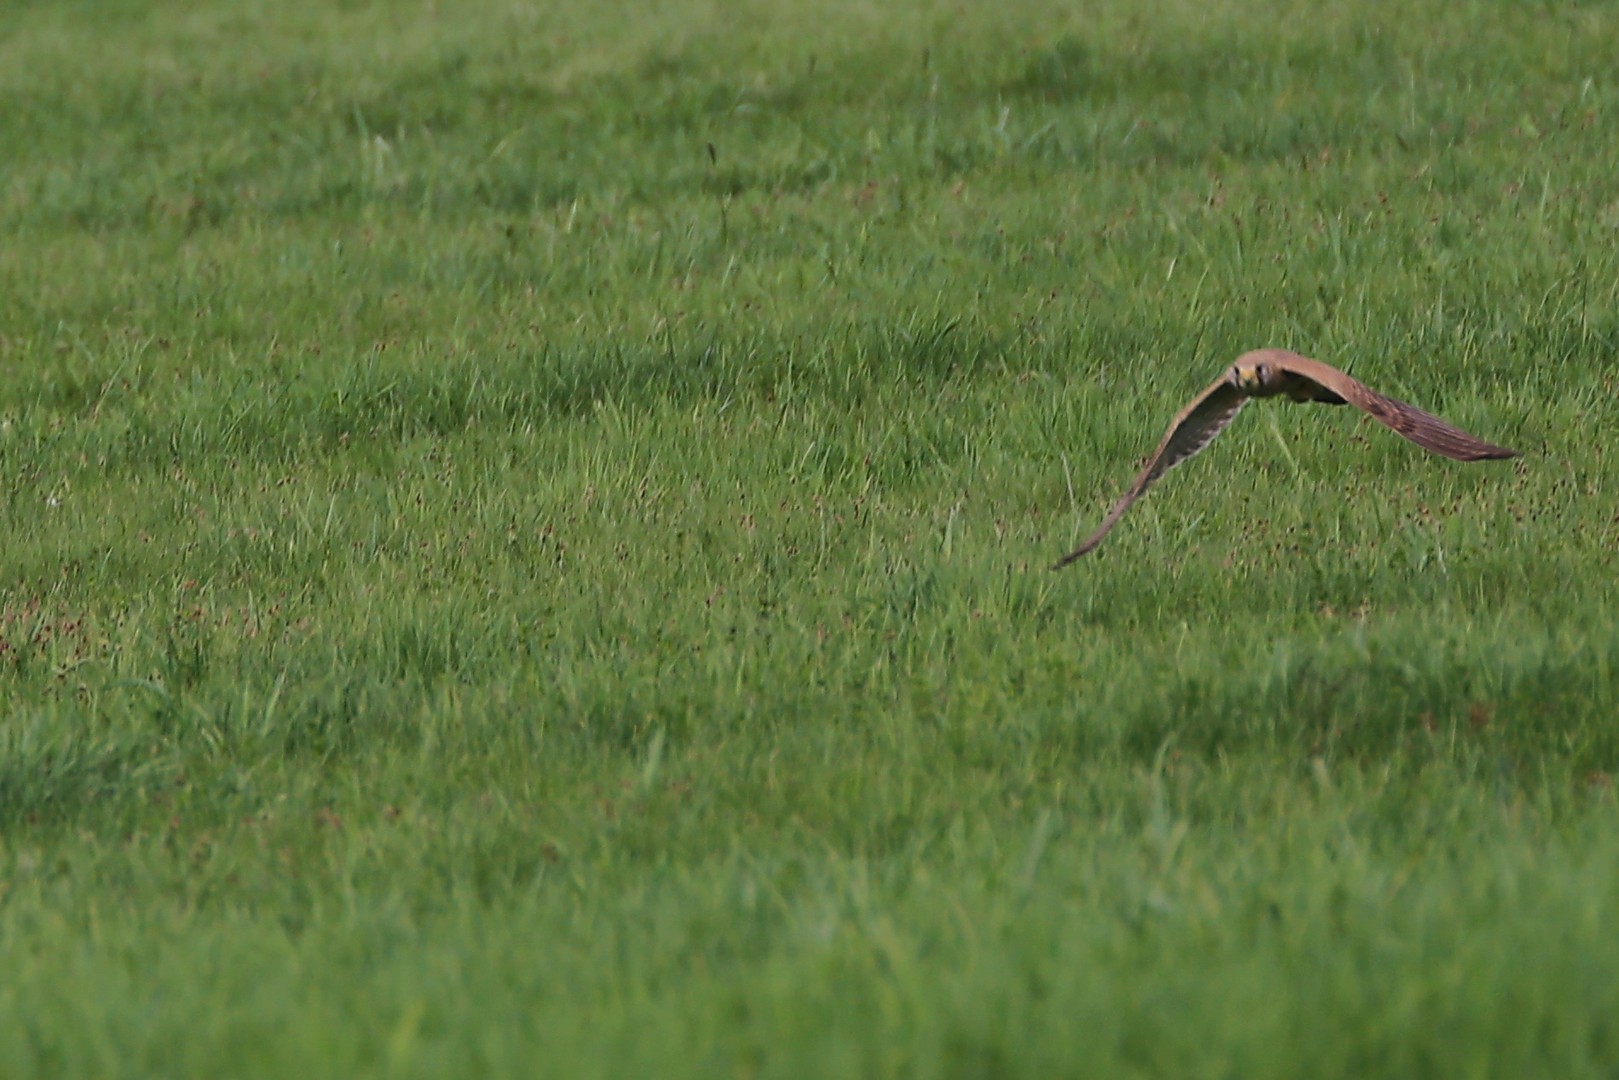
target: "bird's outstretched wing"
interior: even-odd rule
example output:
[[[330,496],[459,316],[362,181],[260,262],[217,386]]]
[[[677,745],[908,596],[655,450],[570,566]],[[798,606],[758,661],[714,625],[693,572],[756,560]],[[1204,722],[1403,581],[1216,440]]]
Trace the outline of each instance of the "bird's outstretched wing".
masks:
[[[1360,409],[1407,439],[1433,452],[1458,461],[1504,459],[1519,456],[1517,451],[1488,443],[1410,404],[1379,394],[1344,372],[1315,360],[1278,351],[1272,362],[1291,374],[1305,379]]]
[[[1067,565],[1095,548],[1129,508],[1160,477],[1176,465],[1199,453],[1228,425],[1247,400],[1247,394],[1232,384],[1223,374],[1179,413],[1169,427],[1157,449],[1130,487],[1114,504],[1096,530],[1083,543],[1053,566],[1055,570]]]

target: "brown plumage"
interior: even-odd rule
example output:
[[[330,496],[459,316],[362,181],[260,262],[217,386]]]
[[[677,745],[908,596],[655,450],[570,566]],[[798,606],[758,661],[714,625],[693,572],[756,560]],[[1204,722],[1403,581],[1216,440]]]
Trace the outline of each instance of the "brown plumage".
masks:
[[[1226,427],[1249,399],[1285,395],[1292,401],[1355,406],[1409,440],[1433,452],[1458,461],[1513,458],[1517,451],[1487,443],[1410,404],[1378,394],[1347,374],[1328,365],[1282,349],[1264,349],[1246,353],[1174,418],[1158,447],[1125,494],[1118,499],[1092,535],[1055,565],[1054,569],[1067,565],[1095,548],[1135,501],[1159,478],[1176,465],[1200,452]]]

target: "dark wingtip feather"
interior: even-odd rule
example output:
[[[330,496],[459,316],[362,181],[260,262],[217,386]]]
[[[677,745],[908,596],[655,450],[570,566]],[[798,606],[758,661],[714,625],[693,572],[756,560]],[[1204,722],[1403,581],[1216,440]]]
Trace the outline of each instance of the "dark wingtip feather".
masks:
[[[1061,570],[1086,554],[1093,548],[1089,547],[1082,547],[1065,556],[1049,567],[1051,571]]]

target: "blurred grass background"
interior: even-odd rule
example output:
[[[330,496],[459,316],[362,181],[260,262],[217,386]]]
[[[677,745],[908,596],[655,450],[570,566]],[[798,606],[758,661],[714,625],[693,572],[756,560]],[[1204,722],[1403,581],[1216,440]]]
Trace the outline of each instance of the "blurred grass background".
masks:
[[[252,1075],[1609,1076],[1619,1062],[1614,687],[1613,357],[1619,336],[1614,12],[1602,4],[1009,3],[992,11],[944,4],[9,4],[0,52],[0,704],[0,1065],[8,1076]],[[1044,568],[1094,522],[1181,405],[1240,351],[1264,344],[1311,354],[1527,456],[1500,467],[1440,462],[1344,410],[1257,408],[1142,503],[1096,555],[1056,576]]]

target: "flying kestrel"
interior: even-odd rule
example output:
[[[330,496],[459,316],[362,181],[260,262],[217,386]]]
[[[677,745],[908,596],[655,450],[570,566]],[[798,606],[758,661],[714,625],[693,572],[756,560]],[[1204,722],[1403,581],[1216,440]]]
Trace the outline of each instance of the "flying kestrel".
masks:
[[[1167,471],[1203,450],[1230,422],[1249,399],[1285,395],[1294,402],[1313,402],[1332,405],[1352,404],[1397,433],[1432,452],[1461,462],[1518,457],[1515,450],[1489,444],[1409,404],[1378,394],[1350,376],[1326,364],[1280,349],[1261,349],[1242,354],[1228,370],[1177,415],[1150,460],[1091,535],[1052,568],[1061,568],[1094,549],[1135,501]]]

